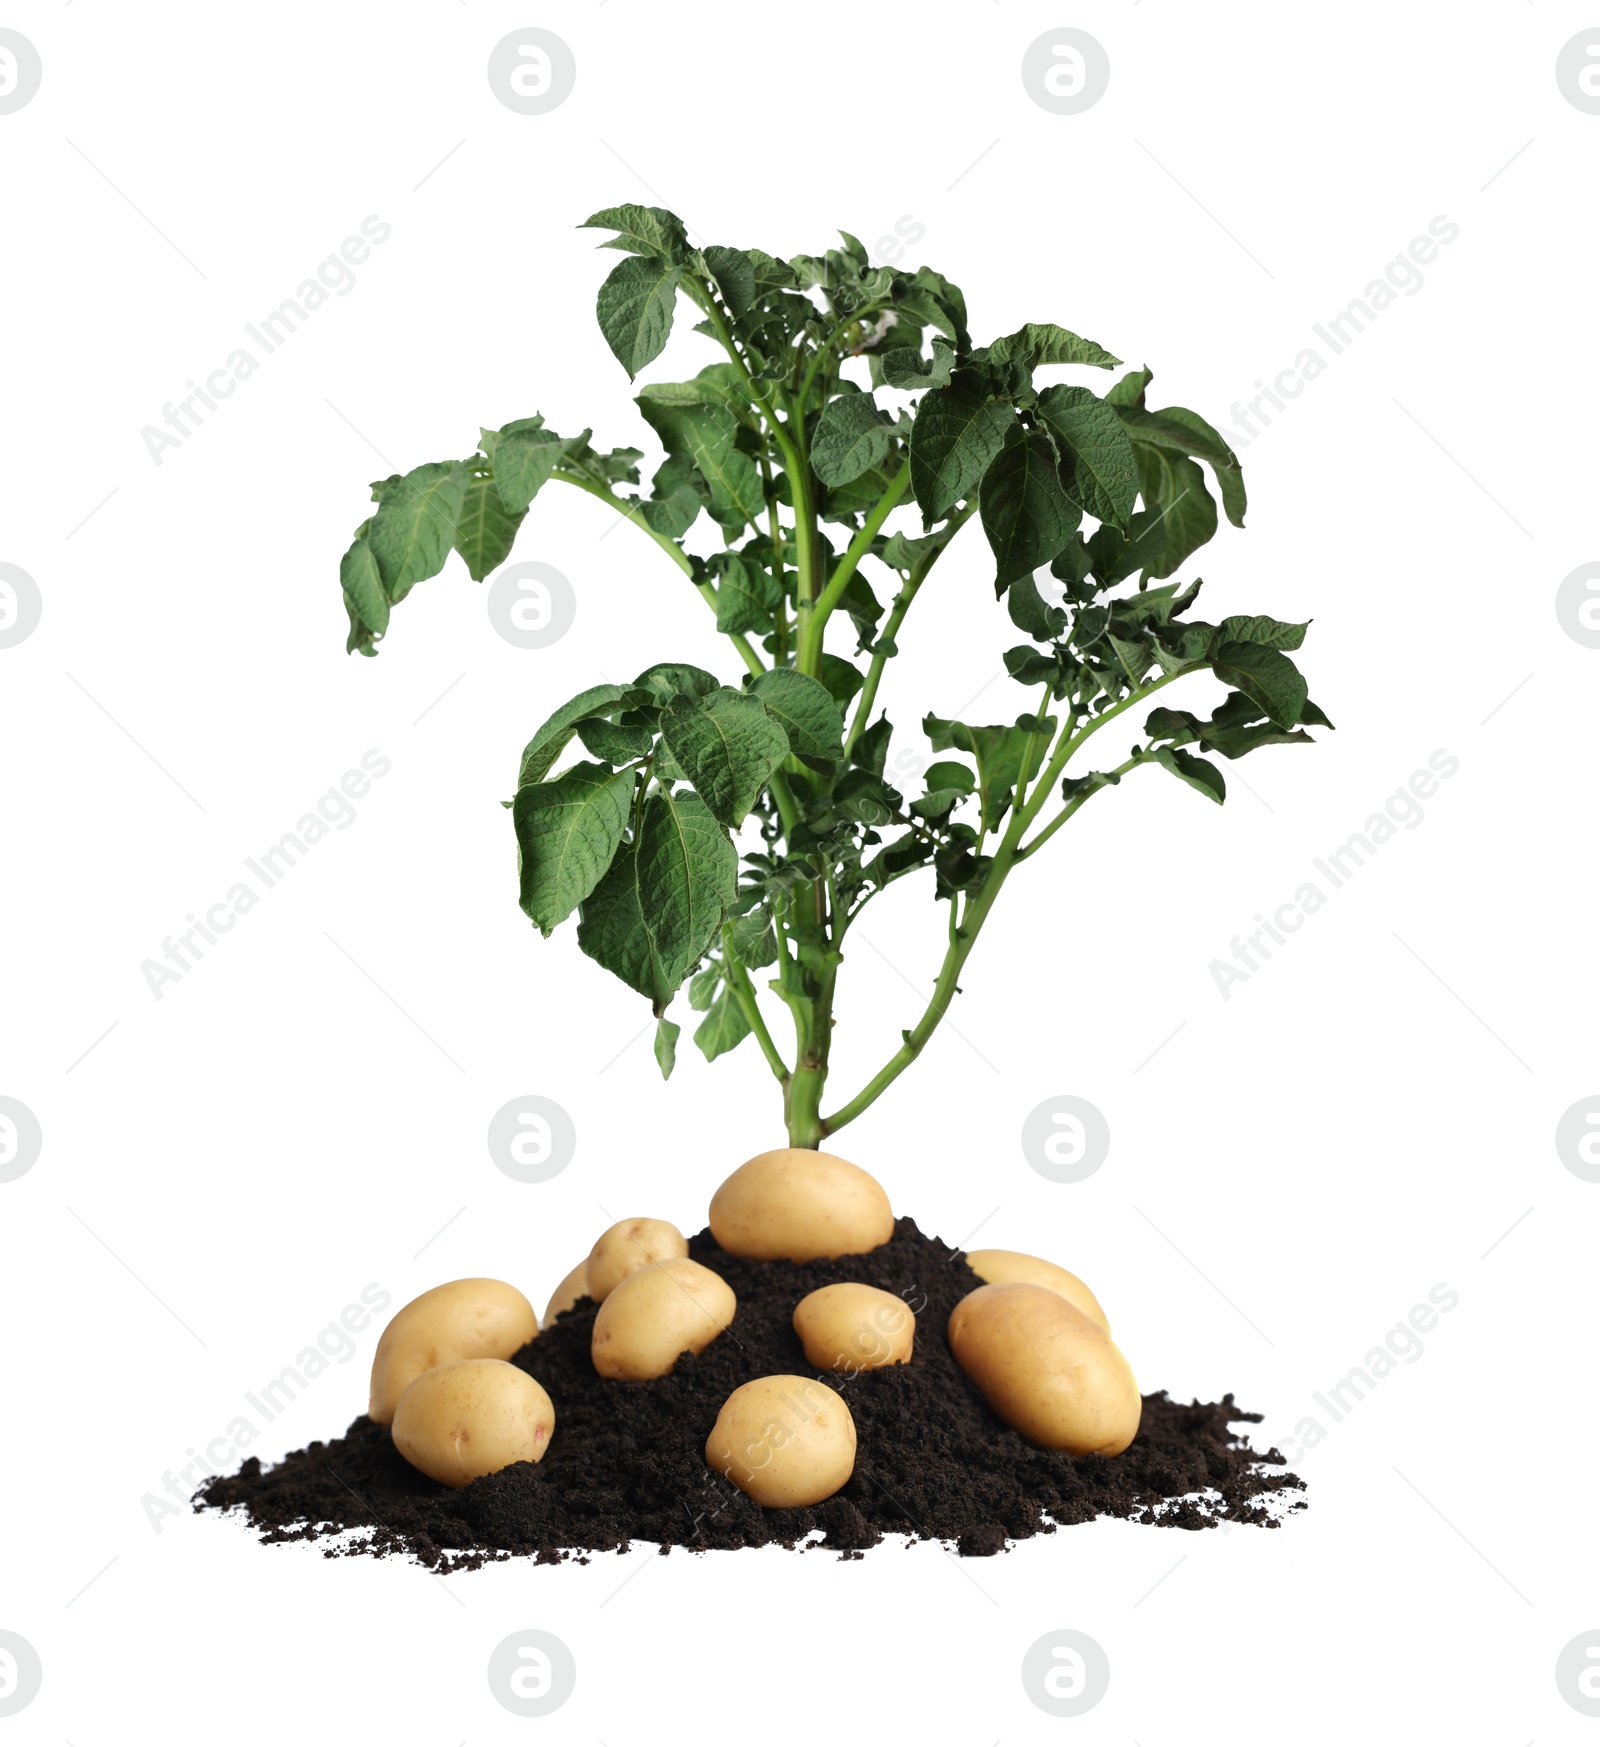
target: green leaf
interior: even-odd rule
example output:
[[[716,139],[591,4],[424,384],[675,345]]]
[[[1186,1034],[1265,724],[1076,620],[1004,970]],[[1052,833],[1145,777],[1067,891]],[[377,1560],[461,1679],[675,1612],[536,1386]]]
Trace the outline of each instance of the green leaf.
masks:
[[[1156,749],[1153,755],[1155,760],[1177,777],[1203,795],[1220,805],[1225,801],[1226,785],[1222,772],[1208,761],[1178,748],[1164,746]]]
[[[1047,388],[1039,397],[1037,413],[1054,438],[1062,460],[1063,482],[1070,494],[1090,516],[1125,529],[1141,485],[1137,460],[1124,424],[1114,408],[1082,386],[1059,384]]]
[[[755,268],[749,256],[743,250],[713,245],[704,250],[704,256],[721,296],[736,319],[742,317],[754,303],[757,295],[757,284]]]
[[[495,483],[505,508],[515,513],[526,510],[561,458],[565,444],[559,435],[542,427],[542,421],[524,420],[503,427],[497,432],[484,431],[480,446],[491,459]]]
[[[604,228],[620,234],[599,246],[645,256],[675,255],[686,247],[687,241],[682,220],[664,208],[626,203],[596,212],[577,228]]]
[[[919,537],[911,537],[901,532],[889,536],[878,553],[881,562],[894,569],[909,572],[925,564],[948,543],[948,532],[942,531]]]
[[[730,990],[724,989],[710,1008],[694,1034],[694,1040],[708,1062],[736,1047],[750,1034],[751,1028],[741,1006]]]
[[[842,757],[843,722],[840,708],[823,682],[790,668],[774,668],[756,677],[749,688],[787,735],[788,749],[797,757],[835,761]]]
[[[843,658],[825,651],[821,657],[818,677],[841,711],[847,710],[850,703],[865,683],[864,676],[858,668]]]
[[[1062,608],[1049,605],[1043,599],[1031,574],[1014,580],[1007,594],[1007,609],[1012,623],[1039,642],[1050,642],[1059,637],[1066,628],[1067,614]]]
[[[712,511],[728,530],[736,531],[747,524],[760,526],[766,502],[754,460],[737,446],[739,422],[725,406],[706,403],[687,404],[664,401],[646,392],[637,399],[640,410],[656,430],[669,454],[686,456],[705,481],[710,494]]]
[[[990,401],[959,377],[948,386],[928,392],[918,405],[910,445],[911,483],[925,521],[930,522],[946,514],[961,499],[971,496],[1015,425],[1015,414],[1008,404]]]
[[[759,969],[775,963],[777,958],[777,944],[772,920],[765,910],[758,909],[735,920],[731,928],[731,945],[735,958],[748,969]]]
[[[468,479],[454,538],[455,548],[464,560],[473,580],[480,581],[503,563],[510,553],[525,512],[512,513],[505,506],[491,477],[481,476]]]
[[[578,934],[579,948],[650,1000],[659,1017],[690,968],[705,954],[715,937],[737,888],[737,857],[731,841],[696,794],[657,792],[646,798],[637,840],[623,844],[599,885],[583,905]]]
[[[943,387],[949,383],[955,359],[953,348],[942,336],[935,336],[931,348],[931,358],[925,360],[917,347],[890,347],[876,355],[873,362],[877,376],[886,385],[895,389],[915,391]]]
[[[1080,510],[1063,492],[1057,472],[1056,457],[1047,438],[1014,424],[1003,447],[984,474],[980,492],[980,507],[984,530],[996,559],[996,590],[999,595],[1017,578],[1027,576],[1058,554],[1080,524]]]
[[[1258,644],[1281,650],[1298,650],[1302,645],[1310,621],[1300,623],[1284,622],[1263,615],[1239,616],[1226,617],[1218,628],[1221,640]]]
[[[726,556],[716,589],[717,629],[725,633],[763,632],[771,629],[775,611],[783,599],[781,586],[765,566],[756,560],[734,553]]]
[[[662,352],[670,333],[681,269],[667,261],[631,255],[619,262],[599,288],[596,309],[597,319],[608,344],[631,378]]]
[[[630,695],[630,689],[608,683],[585,690],[555,711],[536,731],[523,751],[518,776],[518,787],[542,782],[570,740],[578,722],[620,703]]]
[[[1030,780],[1037,774],[1049,750],[1056,723],[1053,718],[1046,718],[1044,731],[1031,735],[1019,725],[972,725],[928,715],[922,724],[934,751],[957,750],[972,754],[978,765],[978,789],[985,821],[992,830],[1010,803],[1011,795],[1019,780]],[[1031,738],[1032,748],[1025,772],[1023,768],[1023,754]]]
[[[654,1041],[654,1055],[664,1080],[669,1080],[675,1065],[676,1046],[682,1031],[679,1025],[662,1015],[658,1021]]]
[[[1095,343],[1052,323],[1028,323],[1014,333],[996,340],[980,354],[989,363],[1020,362],[1030,369],[1049,364],[1081,364],[1112,368],[1121,363],[1119,359]]]
[[[376,637],[386,632],[390,615],[389,601],[385,595],[377,562],[366,539],[358,538],[342,557],[340,568],[341,585],[351,616]]]
[[[925,788],[930,792],[945,789],[954,790],[964,794],[973,792],[977,785],[975,776],[967,766],[955,761],[935,761],[924,774]]]
[[[1215,534],[1217,526],[1216,504],[1206,487],[1200,466],[1190,459],[1141,444],[1137,446],[1141,476],[1141,491],[1148,511],[1159,517],[1163,541],[1159,555],[1153,554],[1142,566],[1145,576],[1160,579],[1172,575],[1189,556]],[[1137,543],[1142,520],[1136,516],[1130,524],[1130,543]]]
[[[367,532],[367,542],[377,562],[389,602],[398,603],[415,583],[438,573],[450,552],[464,496],[466,476],[460,462],[428,463],[408,472],[386,489]]]
[[[811,440],[811,462],[818,477],[829,487],[843,486],[883,462],[888,454],[894,427],[867,393],[843,393],[828,402],[818,419]]]
[[[886,713],[856,736],[851,749],[850,762],[881,777],[885,768],[887,753],[893,734],[892,725]]]
[[[662,716],[661,733],[674,759],[717,820],[730,828],[739,825],[748,814],[773,771],[789,751],[787,735],[758,698],[724,687],[688,706],[681,704]]]
[[[1205,461],[1212,468],[1229,522],[1242,528],[1248,501],[1237,456],[1218,432],[1199,415],[1184,408],[1172,407],[1153,412],[1141,408],[1120,411],[1134,441]]]
[[[656,703],[665,706],[682,697],[697,698],[706,696],[718,690],[721,682],[713,675],[691,664],[667,662],[656,664],[638,675],[633,686],[649,693]]]
[[[1104,396],[1110,405],[1143,408],[1145,392],[1154,372],[1147,368],[1127,372]]]
[[[724,968],[718,960],[714,959],[692,977],[688,991],[688,1000],[691,1011],[706,1012],[715,998],[724,976]]]
[[[618,724],[596,714],[576,723],[576,733],[586,749],[596,758],[608,764],[622,765],[642,757],[654,743],[655,733],[653,724],[646,721],[624,721]]]
[[[520,907],[546,936],[592,892],[610,865],[626,829],[636,783],[632,771],[613,772],[602,764],[578,764],[554,781],[520,786],[512,806],[519,851]]]
[[[1289,730],[1299,723],[1307,697],[1307,683],[1293,662],[1279,649],[1249,642],[1228,642],[1213,650],[1210,659],[1218,678],[1245,694],[1258,704],[1279,727]]]

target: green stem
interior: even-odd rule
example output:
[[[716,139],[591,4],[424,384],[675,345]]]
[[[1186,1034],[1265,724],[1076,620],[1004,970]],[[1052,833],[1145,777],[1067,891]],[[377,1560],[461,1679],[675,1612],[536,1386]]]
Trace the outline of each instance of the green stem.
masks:
[[[1074,733],[1070,732],[1070,716],[1049,762],[1019,813],[1025,829],[1031,825],[1058,781],[1073,753],[1108,723],[1184,675],[1179,672],[1166,675],[1147,686],[1136,688],[1125,698],[1090,720]]]
[[[1020,795],[984,882],[975,894],[970,895],[942,962],[932,998],[898,1050],[857,1095],[821,1122],[824,1135],[833,1133],[862,1113],[915,1061],[948,1010],[957,991],[961,971],[1017,858],[1022,837],[1032,824],[1072,754],[1101,727],[1182,675],[1174,673],[1135,691],[1074,733],[1065,726],[1052,756],[1033,791],[1024,800]]]
[[[1013,865],[1030,857],[1046,842],[1095,794],[1110,783],[1085,791],[1070,802],[1029,842],[1019,847],[1013,859]],[[1140,765],[1151,761],[1147,750],[1142,750],[1106,774],[1115,780]]]
[[[946,526],[944,542],[919,565],[911,570],[891,606],[891,611],[882,631],[874,640],[874,649],[865,681],[844,744],[844,755],[847,760],[856,741],[869,723],[884,668],[901,626],[923,583],[934,565],[947,549],[953,536],[975,511],[975,505],[969,505],[950,518]]]
[[[735,953],[732,944],[732,922],[724,924],[722,932],[724,964],[729,985],[774,1075],[782,1083],[787,1083],[790,1072],[775,1044],[759,1008],[757,998],[746,969]]]
[[[780,769],[774,769],[767,782],[773,793],[786,834],[792,833],[799,821],[799,811],[787,778]]]
[[[885,521],[902,499],[910,484],[909,466],[907,462],[902,464],[855,536],[816,601],[798,648],[797,662],[803,671],[815,672],[820,665],[820,656],[827,619],[842,598],[862,559],[867,553]]]

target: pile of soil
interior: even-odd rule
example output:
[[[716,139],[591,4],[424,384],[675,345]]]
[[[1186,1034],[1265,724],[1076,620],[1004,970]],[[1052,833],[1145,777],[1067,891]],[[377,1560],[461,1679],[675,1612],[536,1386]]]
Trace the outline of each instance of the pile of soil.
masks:
[[[1305,1488],[1276,1451],[1254,1452],[1230,1427],[1262,1416],[1237,1409],[1230,1393],[1220,1403],[1180,1405],[1161,1392],[1145,1396],[1140,1434],[1121,1456],[1076,1458],[1036,1447],[998,1420],[952,1358],[943,1333],[954,1304],[981,1283],[956,1251],[901,1218],[891,1242],[866,1255],[802,1264],[745,1260],[723,1253],[707,1230],[689,1241],[690,1255],[726,1279],[738,1297],[732,1328],[663,1379],[632,1383],[601,1378],[589,1360],[595,1305],[583,1298],[512,1361],[541,1382],[556,1406],[556,1429],[542,1463],[516,1465],[455,1491],[431,1481],[402,1460],[387,1429],[361,1416],[339,1440],[313,1443],[269,1470],[250,1457],[236,1476],[213,1478],[196,1496],[195,1509],[242,1509],[266,1542],[330,1539],[326,1554],[410,1555],[435,1570],[452,1571],[519,1554],[549,1563],[646,1541],[698,1550],[799,1543],[820,1532],[820,1544],[853,1558],[891,1534],[944,1542],[965,1556],[990,1555],[1019,1539],[1104,1516],[1190,1530],[1228,1519],[1271,1528],[1303,1502],[1285,1496]],[[843,1394],[857,1425],[858,1453],[854,1476],[840,1492],[814,1508],[763,1510],[706,1465],[703,1443],[725,1398],[742,1382],[775,1372],[814,1375],[790,1322],[795,1304],[817,1287],[854,1279],[902,1295],[918,1317],[913,1359],[908,1364],[823,1380]]]

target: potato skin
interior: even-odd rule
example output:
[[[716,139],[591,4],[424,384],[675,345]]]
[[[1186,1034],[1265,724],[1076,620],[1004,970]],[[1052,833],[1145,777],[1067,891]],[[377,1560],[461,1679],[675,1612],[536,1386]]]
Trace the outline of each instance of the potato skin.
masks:
[[[1019,1282],[984,1285],[962,1299],[949,1316],[948,1339],[955,1358],[998,1416],[1032,1442],[1075,1455],[1117,1455],[1127,1448],[1138,1431],[1142,1402],[1128,1361],[1096,1325],[1050,1288]]]
[[[846,1403],[834,1390],[814,1379],[784,1374],[754,1379],[734,1391],[724,1403],[705,1445],[706,1462],[764,1508],[786,1508],[813,1505],[833,1495],[852,1477],[856,1452],[856,1428]]]
[[[650,1262],[686,1258],[688,1254],[687,1240],[678,1228],[667,1221],[641,1216],[620,1221],[608,1228],[595,1243],[587,1262],[587,1293],[598,1305],[628,1275]]]
[[[404,1392],[395,1410],[391,1437],[406,1461],[441,1484],[458,1488],[519,1461],[539,1462],[548,1448],[556,1417],[549,1396],[537,1381],[506,1361],[484,1358],[448,1363],[420,1374]]]
[[[606,1298],[597,1312],[591,1338],[591,1359],[599,1375],[638,1382],[669,1375],[683,1351],[698,1353],[727,1328],[735,1315],[737,1300],[732,1288],[713,1271],[687,1258],[672,1258],[633,1270]]]
[[[1058,1293],[1093,1322],[1109,1337],[1110,1331],[1108,1319],[1091,1289],[1077,1276],[1053,1263],[1025,1253],[1002,1249],[985,1249],[967,1253],[966,1259],[969,1267],[987,1284],[1022,1282],[1044,1286]]]
[[[468,1278],[433,1287],[401,1308],[384,1328],[373,1359],[368,1415],[376,1424],[391,1424],[399,1398],[418,1375],[439,1365],[465,1359],[507,1359],[538,1334],[538,1323],[531,1304],[521,1292],[505,1282],[486,1278]]]
[[[808,1361],[820,1369],[847,1374],[910,1361],[915,1333],[915,1316],[904,1300],[884,1290],[858,1282],[840,1282],[820,1288],[803,1297],[793,1313],[792,1324],[803,1345]]]
[[[717,1190],[710,1205],[710,1226],[717,1243],[730,1254],[752,1259],[804,1261],[865,1253],[887,1242],[894,1232],[894,1217],[886,1192],[867,1172],[834,1155],[807,1149],[781,1148],[757,1155],[734,1172]]]
[[[571,1308],[582,1298],[588,1295],[587,1279],[588,1261],[587,1256],[564,1277],[554,1290],[541,1325],[541,1329],[548,1329],[558,1315]]]

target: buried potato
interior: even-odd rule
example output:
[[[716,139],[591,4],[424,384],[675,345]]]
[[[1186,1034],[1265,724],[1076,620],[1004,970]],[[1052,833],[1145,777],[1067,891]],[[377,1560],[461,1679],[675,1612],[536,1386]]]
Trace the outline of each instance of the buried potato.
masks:
[[[596,1315],[591,1338],[591,1357],[595,1370],[604,1377],[638,1381],[669,1375],[682,1352],[699,1353],[733,1322],[737,1296],[720,1276],[688,1258],[673,1258],[634,1270],[608,1294]]]
[[[796,1375],[782,1374],[755,1379],[735,1390],[725,1401],[704,1447],[707,1463],[764,1508],[790,1508],[814,1505],[833,1495],[852,1477],[856,1452],[856,1427],[844,1399],[824,1383]]]
[[[469,1278],[437,1286],[402,1307],[385,1327],[374,1355],[368,1415],[377,1424],[391,1424],[399,1398],[415,1378],[431,1368],[454,1361],[473,1359],[508,1359],[538,1334],[538,1324],[531,1305],[522,1293],[505,1282],[486,1278]]]
[[[710,1227],[719,1246],[729,1254],[751,1259],[805,1261],[864,1253],[885,1244],[894,1233],[894,1216],[885,1190],[869,1173],[835,1155],[803,1148],[782,1148],[762,1153],[741,1166],[717,1190],[710,1205]]]
[[[949,1344],[964,1373],[977,1385],[995,1414],[1032,1442],[1076,1456],[1121,1454],[1133,1440],[1139,1427],[1143,1403],[1131,1369],[1116,1345],[1088,1318],[1048,1287],[1021,1282],[984,1285],[960,1300],[947,1323]]]
[[[793,1313],[792,1323],[810,1363],[821,1369],[846,1373],[910,1362],[916,1321],[907,1303],[893,1294],[859,1282],[841,1282],[820,1288],[803,1297]]]
[[[422,1373],[403,1393],[395,1411],[391,1436],[398,1451],[412,1466],[444,1485],[458,1488],[517,1462],[539,1462],[547,1450],[554,1425],[554,1407],[542,1385],[515,1366],[500,1359],[473,1359],[446,1364]]]
[[[685,1258],[689,1255],[687,1241],[675,1225],[664,1220],[636,1217],[618,1222],[607,1229],[595,1243],[586,1265],[587,1295],[599,1304],[631,1273],[651,1262]]]
[[[1083,1281],[1069,1271],[1051,1262],[1020,1252],[1002,1249],[983,1249],[966,1253],[967,1265],[986,1283],[993,1284],[1022,1282],[1042,1286],[1058,1293],[1109,1336],[1109,1323],[1095,1295]]]

